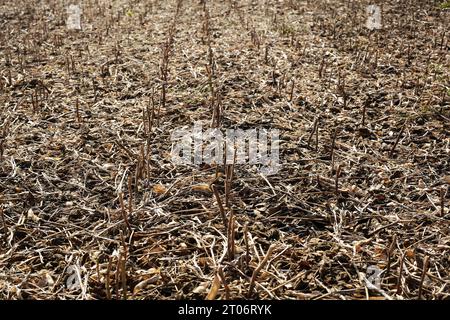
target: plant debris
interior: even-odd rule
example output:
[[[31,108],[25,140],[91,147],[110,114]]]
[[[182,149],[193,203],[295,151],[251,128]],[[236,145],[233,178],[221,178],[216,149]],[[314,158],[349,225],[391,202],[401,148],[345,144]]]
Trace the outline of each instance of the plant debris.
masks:
[[[450,110],[449,11],[438,1],[383,1],[381,7],[382,28],[371,30],[365,27],[368,1],[194,1],[190,0],[112,1],[81,1],[81,30],[66,29],[67,9],[60,0],[36,1],[0,1],[0,299],[450,299]],[[178,128],[192,126],[195,121],[212,128],[259,128],[280,130],[280,171],[264,177],[253,164],[177,165],[171,162],[172,132]]]

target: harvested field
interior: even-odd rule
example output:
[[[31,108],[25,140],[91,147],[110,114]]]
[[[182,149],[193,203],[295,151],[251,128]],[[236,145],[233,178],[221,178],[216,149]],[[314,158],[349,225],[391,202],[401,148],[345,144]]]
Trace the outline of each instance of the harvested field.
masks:
[[[221,1],[177,0],[90,0],[80,1],[82,30],[69,30],[66,24],[68,1],[0,0],[0,299],[450,299],[450,3],[443,1],[238,0]],[[279,130],[279,171],[265,175],[258,164],[243,163],[177,164],[172,161],[173,133],[180,128],[191,129],[195,122],[224,131],[233,129]],[[382,29],[369,30],[366,25],[368,4],[381,7]]]

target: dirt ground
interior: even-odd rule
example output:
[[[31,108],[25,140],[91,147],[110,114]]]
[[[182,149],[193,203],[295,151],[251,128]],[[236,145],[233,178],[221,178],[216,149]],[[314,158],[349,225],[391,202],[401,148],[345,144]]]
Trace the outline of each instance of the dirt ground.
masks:
[[[341,0],[291,1],[95,0],[81,1],[81,30],[68,30],[66,25],[68,1],[0,0],[0,299],[450,299],[450,77],[449,10],[439,1],[347,1]],[[258,165],[177,165],[171,162],[171,135],[176,128],[192,126],[198,120],[206,127],[280,130],[280,170],[275,175],[261,175]],[[366,29],[367,5],[381,6],[382,30]]]

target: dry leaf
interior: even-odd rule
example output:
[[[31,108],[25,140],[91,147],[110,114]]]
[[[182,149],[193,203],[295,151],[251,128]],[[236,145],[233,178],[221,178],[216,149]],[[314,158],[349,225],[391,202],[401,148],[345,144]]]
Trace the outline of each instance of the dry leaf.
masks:
[[[206,300],[214,300],[217,295],[218,292],[220,288],[221,283],[219,277],[216,275],[215,275],[210,291],[205,299]]]
[[[21,215],[17,223],[17,226],[19,226],[23,225],[26,219],[26,215],[25,214],[21,214]]]
[[[385,248],[378,246],[377,245],[374,249],[375,257],[378,259],[383,259],[387,258],[386,256],[386,252]]]
[[[193,290],[193,293],[200,294],[206,292],[207,288],[206,287],[207,283],[205,282],[202,283],[197,287]]]
[[[415,254],[413,249],[410,249],[406,250],[406,257],[410,258],[411,259],[415,257]]]
[[[48,270],[44,270],[46,269],[39,271],[39,277],[37,283],[35,284],[41,288],[43,288],[48,286],[52,286],[54,283],[54,281]]]
[[[111,169],[115,168],[115,165],[111,163],[106,163],[102,165],[101,168],[107,171]]]
[[[198,265],[202,267],[204,267],[208,265],[209,265],[210,261],[210,258],[202,257],[201,256],[198,260]]]
[[[29,211],[28,209],[27,218],[33,220],[31,221],[37,222],[41,219],[40,218],[34,214],[32,209],[30,207]]]
[[[148,285],[157,283],[160,278],[160,276],[161,275],[157,274],[151,277],[140,282],[134,287],[133,291],[133,295],[137,295],[136,294],[143,289]]]
[[[153,247],[149,250],[149,253],[158,253],[166,251],[165,248],[159,245],[157,245]]]
[[[156,194],[160,195],[166,193],[167,190],[165,186],[161,184],[158,184],[153,186],[152,191]]]
[[[208,192],[212,192],[212,191],[209,184],[204,183],[200,183],[202,184],[199,184],[192,186],[192,190],[195,191]]]
[[[356,243],[354,246],[354,252],[356,253],[360,253],[362,251],[362,247],[360,243]]]

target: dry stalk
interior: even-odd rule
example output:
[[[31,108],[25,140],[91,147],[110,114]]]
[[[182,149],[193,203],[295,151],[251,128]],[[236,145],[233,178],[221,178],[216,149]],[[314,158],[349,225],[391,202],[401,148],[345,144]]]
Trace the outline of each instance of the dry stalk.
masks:
[[[160,67],[160,74],[162,82],[161,91],[161,102],[158,108],[158,127],[160,124],[160,110],[161,106],[164,110],[166,108],[167,92],[168,81],[169,65],[169,61],[174,41],[174,34],[176,30],[177,18],[181,7],[182,1],[179,0],[177,3],[177,10],[171,24],[170,25],[168,30],[168,34],[167,38],[162,47],[162,59]]]
[[[401,257],[400,265],[399,274],[398,274],[396,290],[397,295],[400,295],[402,292],[402,286],[401,288],[402,283],[401,282],[403,269],[404,261],[406,257],[406,250]]]
[[[339,192],[339,178],[341,171],[341,166],[340,163],[337,167],[336,171],[335,180],[335,192],[337,196]]]
[[[76,109],[77,124],[78,123],[80,125],[82,121],[80,116],[79,107],[79,100],[77,97],[76,101],[76,105],[75,103]]]
[[[123,195],[121,191],[119,194],[119,199],[121,208],[121,212],[123,220],[130,233],[132,232],[132,229],[129,222],[126,210],[124,204]]]
[[[4,161],[3,160],[3,157],[5,149],[4,144],[4,138],[2,137],[0,141],[0,162]]]
[[[342,78],[339,72],[338,79],[338,93],[342,96],[344,104],[344,108],[348,107],[347,106],[349,96],[345,88],[345,79],[343,76]]]
[[[121,282],[122,288],[123,300],[127,300],[127,279],[126,270],[127,252],[127,248],[122,232],[121,234],[122,246],[123,250],[124,251],[120,253],[119,260],[121,263],[121,269],[120,267],[121,273]]]
[[[140,152],[136,169],[135,174],[134,188],[134,192],[137,193],[138,191],[138,187],[139,181],[143,178],[144,172],[146,166],[145,153],[145,145],[141,143],[140,148]]]
[[[334,155],[335,145],[337,134],[337,129],[336,126],[333,133],[331,149],[330,154],[331,164],[331,168],[334,168]]]
[[[427,256],[424,258],[423,265],[423,269],[420,282],[418,296],[418,300],[421,300],[422,298],[423,285],[425,278],[427,272],[429,267],[429,256]]]
[[[231,210],[230,215],[228,227],[228,234],[227,238],[228,242],[228,259],[230,262],[234,260],[235,252],[235,221],[234,212],[232,211]]]
[[[392,157],[396,147],[398,144],[405,128],[406,126],[406,122],[402,127],[399,134],[398,135],[398,136],[390,152],[390,157]]]
[[[395,248],[395,245],[397,240],[397,236],[396,233],[393,237],[391,244],[388,250],[388,260],[386,270],[386,277],[389,275],[390,271],[392,256],[392,254]]]
[[[265,48],[264,57],[265,64],[268,64],[269,62],[269,46],[266,44]]]
[[[317,130],[318,132],[318,122],[319,118],[317,117],[316,117],[313,124],[312,131],[308,139],[308,144],[310,147],[312,138],[316,132]]]
[[[274,248],[274,245],[271,245],[268,250],[263,260],[257,267],[254,271],[251,278],[249,287],[248,296],[249,297],[251,297],[253,293],[253,291],[255,284],[256,279],[261,269],[265,266],[269,259]]]
[[[246,269],[248,269],[249,268],[250,258],[249,239],[248,238],[248,224],[245,224],[244,229],[244,234],[245,250],[245,257]]]
[[[8,228],[7,230],[6,220],[5,220],[3,207],[0,202],[0,215],[2,222],[3,229],[6,235]]]
[[[129,219],[132,219],[133,205],[133,196],[132,181],[132,177],[130,174],[128,177],[128,193],[129,197],[128,202],[128,213]]]
[[[291,87],[290,91],[289,100],[291,103],[293,100],[294,91],[295,85],[295,81],[293,78],[291,82]]]
[[[237,152],[237,148],[234,148],[233,161],[234,162],[230,165],[225,165],[225,182],[224,180],[225,186],[225,204],[227,208],[230,208],[230,197],[231,187],[233,182],[234,176],[234,171],[236,160]]]
[[[116,300],[119,300],[120,280],[121,258],[121,254],[119,254],[118,258],[117,258],[115,274],[115,292]]]
[[[142,117],[144,133],[145,136],[148,137],[148,133],[147,118],[145,109],[143,109],[142,112]]]
[[[222,220],[225,230],[227,230],[228,224],[224,208],[218,191],[215,185],[213,184],[212,183],[211,187],[215,196],[216,200],[218,204]]]
[[[324,68],[326,63],[325,62],[325,54],[324,54],[321,61],[319,68],[318,75],[319,73],[319,78],[322,78]]]
[[[230,299],[230,290],[225,277],[222,267],[219,267],[218,269],[218,273],[221,281],[224,286],[225,292],[225,299],[228,300]]]
[[[370,104],[370,100],[368,97],[363,105],[362,116],[361,126],[363,127],[365,126],[366,116],[366,110],[367,108]]]
[[[112,262],[112,258],[111,255],[108,259],[107,271],[105,281],[106,296],[108,300],[111,300],[112,296],[111,297],[110,281],[110,277]]]
[[[152,93],[151,97],[150,97],[147,105],[146,106],[146,117],[148,124],[147,133],[147,137],[152,133],[154,117],[155,117],[155,109],[154,92],[154,88],[152,88]],[[149,110],[149,106],[151,103],[151,111]]]

